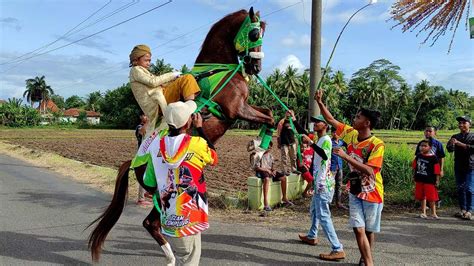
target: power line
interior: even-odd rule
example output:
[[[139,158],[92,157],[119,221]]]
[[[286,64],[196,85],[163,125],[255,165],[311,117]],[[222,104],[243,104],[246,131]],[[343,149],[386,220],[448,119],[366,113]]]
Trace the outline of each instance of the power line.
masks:
[[[47,44],[34,50],[24,54],[12,59],[7,62],[0,63],[0,65],[4,65],[14,63],[19,59],[20,59],[28,55],[35,53],[35,52],[43,49],[48,47],[62,39],[68,36],[71,32],[82,24],[84,23],[112,2],[112,0],[108,0],[110,1],[104,5],[90,15],[85,19],[81,21],[81,22],[54,41]]]
[[[127,9],[133,5],[139,3],[139,0],[133,0],[133,1],[127,4],[120,7],[108,14],[85,26],[77,30],[70,34],[74,34],[79,32],[86,28],[90,27],[116,14],[121,12],[126,9]]]
[[[123,70],[127,68],[128,67],[117,66],[116,67],[112,67],[107,69],[96,76],[93,77],[89,79],[86,80],[88,81],[92,81],[97,79],[103,77],[103,74],[107,73],[110,74],[118,72]],[[171,40],[161,44],[153,48],[154,49],[163,46],[183,37],[200,29],[204,27],[214,23],[215,22],[211,22],[211,23],[204,24],[196,28],[177,37]],[[157,57],[160,57],[181,50],[185,48],[193,45],[199,42],[201,42],[205,40],[203,39],[199,39],[180,47],[164,53],[158,54]],[[295,3],[273,11],[269,13],[262,16],[260,17],[267,17],[279,12],[280,12],[289,8],[302,3],[302,1]],[[66,89],[68,88],[62,88],[54,90],[57,91]],[[120,68],[112,71],[108,71],[115,68],[118,67]],[[255,2],[257,1],[253,1],[251,4]]]
[[[212,22],[204,24],[185,33],[180,35],[157,46],[150,48],[153,50],[159,47],[166,45],[184,37],[205,27],[213,24],[214,22],[213,20]],[[111,67],[104,70],[103,70],[95,76],[88,80],[94,80],[98,78],[102,77],[102,74],[109,73],[107,74],[115,73],[124,69],[128,67],[116,66],[115,67]],[[181,47],[174,50],[169,51],[169,52],[157,55],[157,57],[170,53],[172,53],[176,51],[192,45],[196,43],[197,42],[205,40],[203,39],[199,39],[201,40],[193,41],[192,43],[182,46]],[[255,0],[251,2],[244,6],[245,7],[252,5],[257,2],[259,0]],[[110,72],[109,70],[117,68],[118,67],[120,68],[118,69]]]
[[[153,8],[148,10],[128,19],[113,25],[97,32],[79,39],[77,40],[61,46],[47,51],[30,56],[18,61],[17,63],[21,63],[30,59],[49,53],[66,47],[76,43],[92,37],[123,24],[143,15],[144,15],[152,11],[162,7],[172,2],[172,0],[168,0],[165,4],[161,4]],[[11,68],[3,72],[4,73],[10,70]]]

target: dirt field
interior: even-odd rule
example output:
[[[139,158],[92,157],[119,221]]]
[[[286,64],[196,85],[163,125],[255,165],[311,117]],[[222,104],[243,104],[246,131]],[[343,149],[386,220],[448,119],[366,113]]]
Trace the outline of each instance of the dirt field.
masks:
[[[122,162],[133,158],[136,150],[136,141],[132,130],[101,130],[51,129],[0,129],[0,140],[32,149],[47,151],[58,154],[64,157],[88,163],[106,167],[117,168]],[[249,154],[246,150],[246,144],[256,136],[248,135],[239,132],[229,131],[216,145],[219,161],[216,167],[207,167],[205,173],[209,191],[214,192],[229,192],[234,193],[247,191],[247,177],[255,175],[249,166]],[[281,157],[275,146],[272,152],[277,160]]]

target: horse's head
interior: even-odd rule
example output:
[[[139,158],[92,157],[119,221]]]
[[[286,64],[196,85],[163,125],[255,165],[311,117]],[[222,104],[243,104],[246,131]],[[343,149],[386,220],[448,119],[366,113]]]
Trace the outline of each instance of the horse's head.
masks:
[[[244,68],[246,73],[250,75],[258,74],[261,70],[261,60],[263,59],[264,55],[261,48],[262,46],[262,40],[264,33],[265,27],[265,23],[262,21],[260,21],[259,12],[255,13],[254,14],[253,7],[249,10],[248,14],[241,25],[239,30],[234,40],[234,44],[239,56],[244,63]]]

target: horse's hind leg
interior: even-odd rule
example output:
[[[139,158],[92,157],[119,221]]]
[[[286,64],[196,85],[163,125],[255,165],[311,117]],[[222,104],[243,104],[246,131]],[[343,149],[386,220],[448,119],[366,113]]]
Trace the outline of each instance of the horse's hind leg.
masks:
[[[145,219],[143,222],[143,226],[157,242],[160,246],[165,254],[167,261],[167,265],[175,265],[175,257],[169,244],[161,233],[161,228],[160,215],[157,210],[153,208],[149,215]]]

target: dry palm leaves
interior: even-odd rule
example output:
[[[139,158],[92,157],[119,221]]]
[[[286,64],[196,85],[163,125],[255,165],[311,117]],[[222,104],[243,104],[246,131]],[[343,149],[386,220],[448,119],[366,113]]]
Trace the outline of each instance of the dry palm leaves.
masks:
[[[431,36],[432,42],[431,46],[442,36],[449,30],[453,32],[449,46],[448,53],[450,51],[456,31],[464,13],[466,14],[466,29],[467,27],[468,17],[471,0],[399,0],[392,5],[391,18],[400,22],[392,28],[403,24],[402,31],[404,32],[408,30],[412,31],[424,24],[417,34],[417,37],[422,31],[429,32],[428,35],[422,44],[426,43]]]

